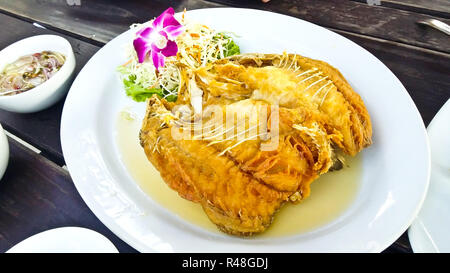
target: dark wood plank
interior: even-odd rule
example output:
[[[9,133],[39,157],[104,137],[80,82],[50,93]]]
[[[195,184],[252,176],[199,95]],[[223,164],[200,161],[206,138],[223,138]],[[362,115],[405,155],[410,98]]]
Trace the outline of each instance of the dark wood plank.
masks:
[[[0,0],[0,9],[9,14],[14,16],[18,16],[26,20],[39,22],[46,26],[55,28],[70,32],[90,40],[105,43],[126,30],[134,23],[147,21],[158,15],[170,6],[174,7],[175,11],[181,11],[185,8],[190,10],[193,9],[218,7],[223,5],[217,4],[201,0],[161,0],[113,1],[105,0],[89,1],[81,0],[81,5],[68,5],[66,1],[56,0],[40,0],[28,1],[30,0],[16,1]]]
[[[446,18],[450,18],[450,1],[446,0],[383,0],[382,5],[396,8],[414,11],[440,16]]]
[[[397,241],[385,250],[384,249],[383,253],[412,253],[413,251],[409,241],[408,234],[407,232],[406,232],[402,234],[400,238],[396,240]]]
[[[384,0],[381,2],[389,2],[419,7],[424,8],[431,10],[442,11],[450,13],[450,2],[447,0]]]
[[[312,22],[325,27],[356,33],[417,46],[440,51],[450,53],[450,38],[445,34],[435,30],[417,24],[416,22],[423,19],[436,18],[429,15],[387,7],[383,5],[379,6],[370,6],[365,2],[334,0],[330,0],[326,1],[322,0],[317,1],[299,0],[276,0],[263,4],[257,1],[247,0],[212,0],[215,2],[230,6],[253,8],[267,10],[292,16]],[[450,20],[443,18],[437,18],[443,21],[450,24]]]
[[[9,138],[10,154],[10,161],[4,176],[0,182],[0,252],[4,252],[16,244],[30,236],[49,229],[67,226],[85,227],[96,231],[104,235],[117,247],[120,252],[137,252],[116,236],[101,223],[85,204],[73,184],[67,171],[41,156],[25,148],[13,140]]]
[[[41,112],[29,114],[18,114],[0,110],[0,122],[6,130],[7,130],[40,149],[44,154],[59,164],[64,164],[59,137],[60,127],[60,118],[62,111],[64,100],[63,98],[59,103],[52,107]],[[59,34],[56,32],[34,26],[27,22],[2,14],[0,14],[0,21],[2,26],[0,29],[0,50],[14,42],[27,37],[44,34]],[[78,73],[91,56],[100,48],[91,44],[63,35],[61,35],[69,40],[74,50],[76,59],[76,66],[75,73]]]
[[[54,0],[38,1],[20,0],[16,1],[0,0],[0,10],[11,13],[26,19],[40,22],[46,25],[65,30],[95,41],[106,42],[127,29],[132,23],[145,21],[157,15],[169,6],[173,6],[177,10],[214,7],[222,5],[262,9],[294,16],[327,27],[385,39],[445,52],[450,53],[450,38],[443,33],[417,24],[416,22],[423,19],[434,18],[429,15],[382,6],[370,6],[366,3],[352,1],[332,0],[325,1],[291,0],[274,0],[266,4],[256,0],[215,0],[208,2],[201,0],[180,0],[176,1],[154,0],[150,2],[142,0],[138,1],[114,1],[113,5],[110,0],[81,1],[81,6],[70,6],[64,1]],[[445,22],[450,23],[448,19],[440,18]]]
[[[427,14],[433,16],[450,19],[450,1],[446,0],[383,0],[380,2],[382,6],[397,9],[418,13]],[[368,0],[350,0],[353,1],[363,3],[368,3]]]

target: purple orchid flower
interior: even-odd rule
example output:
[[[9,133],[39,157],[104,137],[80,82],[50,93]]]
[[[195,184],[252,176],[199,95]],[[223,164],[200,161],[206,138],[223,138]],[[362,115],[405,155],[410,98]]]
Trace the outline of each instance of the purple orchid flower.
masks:
[[[154,20],[151,27],[147,27],[137,32],[137,37],[133,42],[134,47],[140,64],[144,61],[147,55],[150,51],[151,58],[157,71],[159,67],[164,67],[164,63],[165,57],[176,56],[178,49],[177,45],[174,39],[184,31],[184,27],[174,18],[174,9],[170,7]]]

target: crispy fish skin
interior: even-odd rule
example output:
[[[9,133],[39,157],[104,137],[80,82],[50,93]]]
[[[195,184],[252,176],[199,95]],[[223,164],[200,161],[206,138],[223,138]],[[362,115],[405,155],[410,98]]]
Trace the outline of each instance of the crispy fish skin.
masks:
[[[339,147],[345,154],[354,155],[371,144],[372,129],[370,117],[361,98],[351,87],[339,71],[327,63],[292,54],[244,54],[223,59],[194,71],[181,71],[182,83],[175,103],[154,96],[147,101],[147,111],[140,134],[141,144],[149,160],[160,172],[166,183],[182,197],[200,204],[209,218],[221,230],[229,234],[246,236],[262,232],[270,225],[277,210],[287,201],[297,202],[309,196],[311,183],[322,174],[328,172],[336,160],[335,148]],[[258,111],[256,106],[268,107],[274,104],[279,106],[279,138],[277,148],[268,152],[260,149],[266,142],[263,137],[255,138],[250,137],[242,141],[232,138],[219,139],[212,137],[217,131],[209,131],[205,138],[195,139],[178,139],[171,134],[179,116],[175,106],[189,103],[192,83],[202,91],[203,108],[209,105],[220,105],[224,115],[228,112],[254,113]],[[246,116],[247,131],[252,125],[251,118]]]
[[[147,114],[140,133],[140,140],[148,158],[159,171],[166,183],[183,197],[192,201],[200,203],[210,219],[221,229],[227,233],[239,235],[248,235],[265,230],[270,225],[274,213],[289,197],[293,193],[287,192],[280,192],[259,182],[255,178],[240,170],[233,161],[227,157],[219,156],[216,149],[199,141],[191,140],[174,140],[171,135],[171,127],[161,127],[162,121],[160,116],[152,113],[163,113],[167,111],[158,98],[154,97],[148,100]]]
[[[293,135],[287,135],[282,126],[280,130],[283,140],[276,151],[259,151],[259,141],[254,140],[225,155],[219,155],[224,147],[220,145],[207,145],[207,142],[200,140],[175,140],[172,136],[172,126],[164,120],[164,114],[170,113],[161,101],[155,96],[148,100],[147,113],[140,132],[140,141],[149,160],[160,171],[161,175],[167,184],[184,198],[201,204],[206,214],[221,230],[230,234],[246,236],[264,231],[270,224],[276,211],[287,201],[298,193],[305,196],[309,195],[309,184],[318,177],[319,173],[313,166],[318,165],[325,169],[329,168],[330,162],[320,163],[313,156],[316,152],[311,148],[317,145],[309,140],[309,136],[303,136],[294,129],[289,129]],[[293,118],[293,113],[285,113],[282,115]],[[290,128],[289,124],[285,124],[285,128]],[[244,152],[254,149],[248,153]]]
[[[227,88],[238,91],[241,97],[255,96],[255,89],[258,93],[257,99],[265,100],[271,103],[278,103],[282,106],[288,108],[303,107],[312,113],[317,112],[324,114],[329,120],[323,123],[328,129],[328,133],[336,135],[332,141],[346,153],[353,156],[372,143],[372,126],[370,117],[362,99],[352,88],[340,72],[328,63],[294,54],[244,54],[230,57],[216,62],[213,67],[201,68],[198,72],[204,79],[210,72],[210,75],[220,74],[222,76],[214,78],[213,83],[209,88],[215,96],[228,96],[227,92],[222,92],[222,88],[213,88],[224,83],[223,78],[231,79],[237,82],[245,82],[247,88],[233,86],[231,82],[226,82]]]
[[[326,172],[331,165],[331,148],[325,128],[320,128],[313,118],[300,112],[295,109],[289,109],[281,108],[278,113],[279,117],[279,130],[278,134],[279,138],[276,149],[267,151],[261,150],[261,144],[267,144],[266,142],[252,139],[248,139],[244,143],[240,144],[239,139],[232,139],[225,141],[216,141],[206,140],[207,144],[212,146],[219,152],[227,151],[225,155],[231,160],[235,162],[241,171],[248,173],[261,182],[279,191],[289,192],[293,193],[300,192],[303,197],[309,196],[309,186],[320,174]],[[270,106],[264,102],[247,99],[235,102],[228,105],[227,110],[227,114],[231,114],[239,112],[255,114],[260,108],[254,106]],[[302,124],[306,130],[313,130],[314,136],[310,134],[306,134],[300,129],[295,128],[295,124]],[[248,125],[246,128],[252,127],[253,124],[247,120]],[[228,148],[233,146],[233,150]],[[253,135],[257,135],[256,131]]]

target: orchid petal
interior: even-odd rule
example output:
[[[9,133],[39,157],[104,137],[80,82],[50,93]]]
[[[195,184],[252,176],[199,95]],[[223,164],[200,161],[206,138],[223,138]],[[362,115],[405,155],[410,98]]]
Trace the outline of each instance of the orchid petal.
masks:
[[[159,16],[153,21],[153,26],[158,29],[161,29],[171,25],[180,25],[180,24],[174,17],[174,13],[175,13],[172,7],[170,7]]]
[[[178,48],[176,42],[168,40],[167,45],[165,48],[161,49],[161,55],[162,53],[165,57],[176,56],[177,52],[178,52]]]
[[[154,29],[150,27],[145,27],[147,28],[144,28],[138,31],[136,34],[138,36],[148,39],[155,29]]]
[[[133,41],[133,45],[135,50],[136,51],[139,63],[145,62],[144,61],[145,59],[147,54],[151,49],[151,45],[144,39],[140,37],[138,37]]]
[[[156,69],[164,66],[164,57],[176,56],[178,51],[178,47],[175,41],[173,41],[175,37],[181,34],[184,30],[184,26],[179,23],[174,17],[175,12],[174,12],[173,8],[169,8],[155,19],[152,24],[153,27],[147,27],[140,30],[136,33],[137,37],[133,42],[134,47],[140,64],[144,61],[150,51],[151,55],[151,58]]]
[[[158,32],[158,33],[163,36],[167,39],[169,38],[168,34],[163,30],[161,31]]]
[[[164,58],[165,58],[163,54],[157,51],[153,50],[151,51],[151,55],[153,62],[153,63],[157,71],[159,68],[164,66]]]
[[[173,40],[176,37],[183,33],[184,29],[184,26],[182,25],[170,25],[166,27],[162,30],[166,32],[169,38]]]

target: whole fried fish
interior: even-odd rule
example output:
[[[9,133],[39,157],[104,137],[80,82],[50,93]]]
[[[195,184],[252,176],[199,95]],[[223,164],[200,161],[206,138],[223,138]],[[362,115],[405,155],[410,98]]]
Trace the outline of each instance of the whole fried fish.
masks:
[[[249,235],[264,231],[271,223],[275,212],[287,201],[298,202],[310,195],[310,184],[322,174],[339,165],[337,153],[342,152],[352,156],[371,144],[372,130],[370,118],[362,100],[337,69],[324,62],[292,54],[244,54],[220,60],[194,71],[179,67],[182,79],[176,103],[168,102],[155,96],[148,100],[148,104],[140,135],[141,144],[148,158],[159,171],[166,183],[182,197],[201,204],[206,214],[222,231],[237,235]]]

